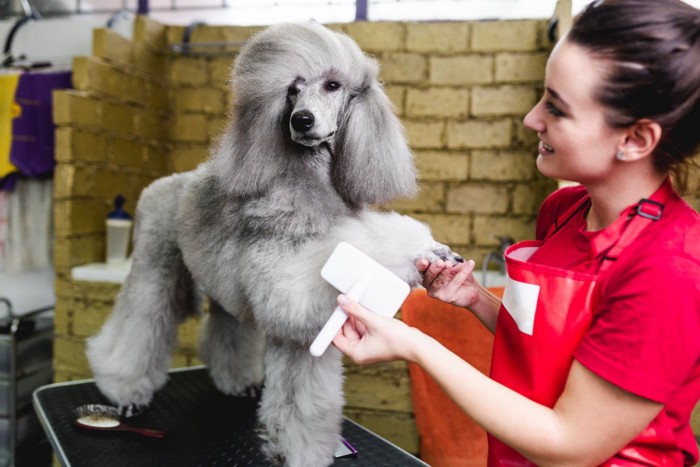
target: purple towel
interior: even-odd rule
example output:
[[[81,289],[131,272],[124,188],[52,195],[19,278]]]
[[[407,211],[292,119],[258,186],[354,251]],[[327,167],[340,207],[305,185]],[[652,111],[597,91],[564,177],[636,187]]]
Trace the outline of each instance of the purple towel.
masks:
[[[15,101],[21,108],[21,113],[19,117],[13,120],[10,160],[20,171],[24,176],[42,178],[52,173],[55,165],[54,150],[54,126],[52,114],[52,91],[56,89],[64,89],[71,88],[71,71],[56,71],[54,72],[31,72],[25,73],[20,76],[15,96]]]

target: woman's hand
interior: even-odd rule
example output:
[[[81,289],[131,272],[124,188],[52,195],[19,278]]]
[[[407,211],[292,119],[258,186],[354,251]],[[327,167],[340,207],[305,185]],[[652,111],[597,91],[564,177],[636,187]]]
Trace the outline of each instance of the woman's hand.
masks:
[[[385,317],[372,313],[357,303],[344,295],[340,295],[337,302],[349,318],[333,341],[334,345],[354,362],[358,364],[368,364],[396,360],[412,360],[411,344],[417,335],[423,335],[416,329],[408,326],[400,320]]]
[[[426,258],[421,258],[416,263],[416,267],[423,275],[423,286],[427,289],[428,295],[454,305],[469,308],[477,303],[479,295],[479,288],[473,274],[475,263],[471,260],[453,265],[447,261],[437,260],[431,263]]]
[[[447,261],[437,260],[431,263],[426,258],[421,258],[416,263],[417,270],[423,274],[423,285],[427,290],[428,295],[456,306],[468,308],[493,334],[495,328],[501,301],[498,297],[477,282],[473,275],[475,263],[471,260],[453,265]]]

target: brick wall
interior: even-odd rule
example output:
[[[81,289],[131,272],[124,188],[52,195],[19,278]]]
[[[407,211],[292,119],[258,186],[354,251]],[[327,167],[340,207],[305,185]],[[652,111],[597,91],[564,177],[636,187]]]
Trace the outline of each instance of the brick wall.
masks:
[[[522,118],[539,97],[548,48],[544,21],[508,21],[504,22],[360,23],[333,26],[354,37],[363,49],[379,58],[387,91],[405,125],[419,168],[422,190],[415,199],[396,202],[392,207],[430,224],[437,239],[479,262],[496,247],[498,235],[509,235],[517,240],[533,236],[536,211],[542,199],[556,185],[538,175],[534,165],[536,137],[522,127]],[[169,46],[181,42],[185,27],[163,25],[138,17],[132,42],[108,30],[95,30],[93,55],[74,60],[74,90],[56,92],[54,99],[57,130],[55,201],[56,332],[54,365],[57,382],[85,378],[91,375],[84,354],[85,338],[96,333],[111,310],[118,285],[71,280],[70,267],[105,260],[104,220],[115,195],[122,194],[127,197],[127,210],[134,211],[139,192],[154,179],[167,174],[192,169],[207,157],[208,148],[224,126],[230,98],[226,85],[234,54],[187,56],[172,53]],[[347,414],[411,452],[419,451],[410,395],[410,385],[406,364],[395,363],[368,368],[347,365]],[[258,29],[247,27],[199,27],[192,33],[192,42],[242,42]],[[191,319],[181,326],[173,367],[199,364],[196,355],[197,319]],[[692,199],[697,203],[698,183],[695,179]]]

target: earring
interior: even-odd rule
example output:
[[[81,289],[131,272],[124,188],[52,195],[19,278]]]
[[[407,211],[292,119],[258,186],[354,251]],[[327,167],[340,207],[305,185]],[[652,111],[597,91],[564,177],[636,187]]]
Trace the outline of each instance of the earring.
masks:
[[[627,160],[627,158],[624,152],[625,151],[619,150],[616,154],[616,159],[619,161],[623,161]]]

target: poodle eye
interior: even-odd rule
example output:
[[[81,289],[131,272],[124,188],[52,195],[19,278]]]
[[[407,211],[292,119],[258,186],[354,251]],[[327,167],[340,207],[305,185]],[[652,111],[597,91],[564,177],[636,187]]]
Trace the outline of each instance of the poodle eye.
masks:
[[[341,85],[336,81],[334,81],[330,80],[332,81],[327,81],[325,84],[325,89],[330,92],[336,91],[336,90],[340,89]]]
[[[299,90],[295,85],[291,85],[288,89],[287,91],[289,96],[295,96],[299,94]]]

